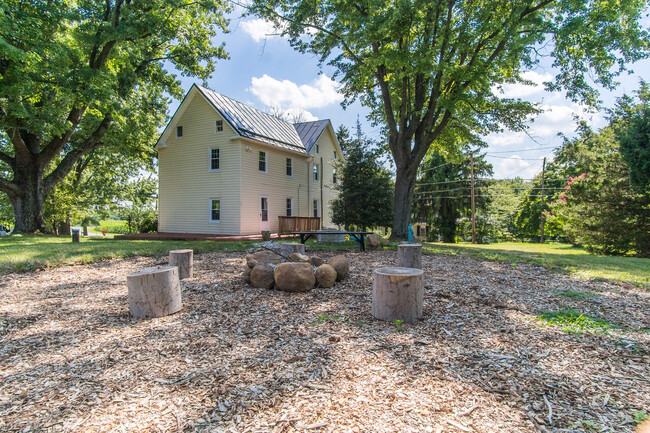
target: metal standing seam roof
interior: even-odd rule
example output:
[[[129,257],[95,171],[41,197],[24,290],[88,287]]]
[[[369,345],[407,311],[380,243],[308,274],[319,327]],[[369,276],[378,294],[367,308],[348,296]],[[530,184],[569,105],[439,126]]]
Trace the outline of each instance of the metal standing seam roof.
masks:
[[[310,152],[312,148],[327,126],[330,121],[326,119],[324,120],[319,120],[310,122],[306,122],[298,123],[293,125],[301,139],[308,152]]]
[[[204,87],[196,85],[198,89],[231,126],[242,136],[291,150],[306,152],[305,145],[294,125],[234,100]]]

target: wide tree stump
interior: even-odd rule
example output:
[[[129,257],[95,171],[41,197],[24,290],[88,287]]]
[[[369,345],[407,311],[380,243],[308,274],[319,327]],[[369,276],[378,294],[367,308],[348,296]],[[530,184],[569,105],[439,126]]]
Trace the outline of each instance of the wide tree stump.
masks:
[[[414,268],[421,269],[422,267],[422,244],[399,244],[398,247],[398,262],[397,266],[400,267]]]
[[[419,269],[402,267],[375,268],[373,275],[372,313],[375,318],[387,321],[401,320],[408,323],[413,322],[422,317],[423,305],[423,271]]]
[[[160,317],[175,313],[181,310],[182,306],[180,284],[178,276],[178,268],[175,266],[169,266],[158,268],[148,268],[127,275],[128,297],[129,306],[131,315],[137,317]]]
[[[169,252],[169,265],[178,267],[178,273],[179,279],[191,278],[193,275],[193,250],[189,249],[183,249],[181,250],[173,250]]]
[[[305,254],[305,245],[300,243],[281,243],[278,249],[278,252],[285,257],[289,257],[292,253],[296,253]]]

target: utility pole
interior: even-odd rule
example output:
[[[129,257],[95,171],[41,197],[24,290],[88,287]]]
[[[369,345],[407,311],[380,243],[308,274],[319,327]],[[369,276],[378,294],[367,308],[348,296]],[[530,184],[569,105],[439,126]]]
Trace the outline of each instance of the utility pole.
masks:
[[[475,217],[475,206],[474,183],[474,168],[473,153],[470,157],[470,163],[471,185],[471,208],[472,230],[472,244],[476,243]]]
[[[544,162],[542,165],[542,215],[540,216],[539,239],[539,243],[542,244],[544,243],[544,177],[546,174],[546,157],[544,157]]]

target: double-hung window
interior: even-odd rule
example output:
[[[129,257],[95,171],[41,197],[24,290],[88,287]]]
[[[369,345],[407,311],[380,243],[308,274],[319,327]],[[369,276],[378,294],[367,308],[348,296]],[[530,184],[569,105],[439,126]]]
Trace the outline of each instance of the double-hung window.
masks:
[[[215,131],[218,132],[222,132],[223,130],[223,120],[216,120]]]
[[[286,176],[289,177],[293,177],[293,171],[292,158],[286,158]]]
[[[210,221],[213,222],[220,222],[220,200],[218,199],[211,199],[210,204],[211,208],[210,213]]]
[[[177,126],[176,129],[176,137],[178,138],[182,138],[183,136],[183,127],[181,126]]]
[[[337,175],[336,168],[333,168],[333,183],[336,184],[337,182]]]
[[[318,166],[319,165],[315,164],[313,166],[313,179],[315,182],[318,181],[319,177]]]
[[[291,198],[287,198],[286,201],[286,216],[292,216],[293,214],[293,199]]]
[[[213,171],[218,171],[220,168],[220,152],[219,148],[211,148],[210,151],[210,170]]]
[[[262,172],[267,172],[267,157],[266,152],[260,151],[259,152],[259,159],[258,157],[259,165],[259,171]]]

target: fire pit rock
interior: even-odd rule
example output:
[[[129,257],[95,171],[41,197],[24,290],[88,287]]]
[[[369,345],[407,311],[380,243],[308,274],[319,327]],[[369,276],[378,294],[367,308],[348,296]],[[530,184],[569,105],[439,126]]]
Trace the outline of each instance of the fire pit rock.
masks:
[[[336,271],[337,275],[337,281],[343,280],[347,275],[349,271],[350,266],[349,261],[344,255],[338,255],[331,258],[327,263]]]
[[[269,264],[259,264],[252,268],[249,276],[252,287],[270,289],[274,287],[274,268]]]
[[[281,290],[291,292],[305,292],[311,290],[315,284],[315,276],[311,264],[299,262],[287,262],[279,264],[275,269],[274,276],[276,286]]]
[[[321,287],[328,288],[333,287],[336,281],[337,277],[337,273],[335,269],[331,266],[327,264],[322,264],[316,269],[315,274],[316,283],[317,287]]]

